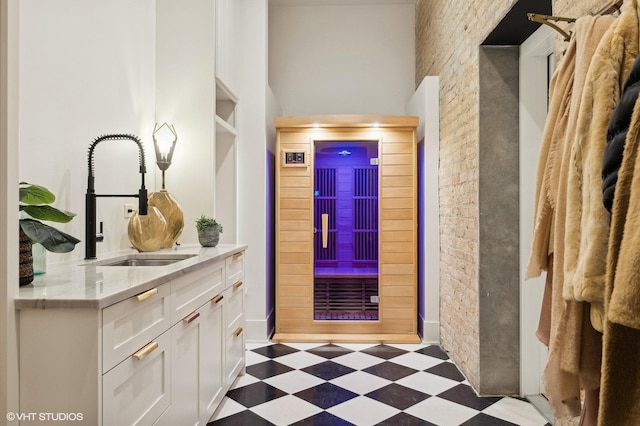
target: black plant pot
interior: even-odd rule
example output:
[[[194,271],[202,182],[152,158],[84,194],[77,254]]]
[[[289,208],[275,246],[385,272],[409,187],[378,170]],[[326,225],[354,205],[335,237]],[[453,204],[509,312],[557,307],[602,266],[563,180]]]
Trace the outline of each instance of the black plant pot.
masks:
[[[20,228],[19,235],[19,286],[30,284],[34,278],[32,248],[32,242]]]

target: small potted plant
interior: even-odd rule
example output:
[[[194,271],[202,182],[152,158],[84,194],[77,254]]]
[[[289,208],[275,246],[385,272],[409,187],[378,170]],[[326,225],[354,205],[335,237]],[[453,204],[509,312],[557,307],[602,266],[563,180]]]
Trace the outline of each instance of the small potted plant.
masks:
[[[198,237],[200,244],[204,247],[214,247],[218,244],[219,238],[219,234],[223,232],[223,226],[217,222],[214,218],[208,217],[203,214],[200,218],[196,219],[196,226],[198,233]]]
[[[20,285],[29,284],[33,279],[33,268],[32,243],[40,243],[46,250],[57,253],[64,253],[72,251],[80,240],[39,221],[44,220],[62,223],[68,223],[77,214],[57,209],[49,205],[57,199],[54,194],[44,187],[20,181],[19,190],[19,211],[26,213],[19,218],[20,232]]]

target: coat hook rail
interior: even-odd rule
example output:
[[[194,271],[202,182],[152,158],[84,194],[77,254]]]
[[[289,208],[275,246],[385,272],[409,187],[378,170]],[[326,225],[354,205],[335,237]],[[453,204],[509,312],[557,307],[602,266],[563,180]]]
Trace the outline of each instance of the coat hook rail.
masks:
[[[528,20],[549,26],[558,32],[564,37],[564,41],[569,41],[571,37],[571,33],[564,30],[552,22],[563,22],[572,23],[577,20],[573,18],[568,18],[548,15],[544,15],[535,13],[527,13]]]
[[[529,20],[535,22],[549,26],[562,35],[565,41],[569,41],[571,37],[571,31],[565,31],[553,22],[559,22],[574,23],[577,19],[533,13],[528,13],[527,15]],[[594,14],[595,15],[606,15],[620,12],[623,4],[625,0],[615,0],[610,3]]]
[[[594,14],[595,15],[606,15],[615,13],[621,11],[621,8],[624,2],[624,0],[617,0],[612,2]]]

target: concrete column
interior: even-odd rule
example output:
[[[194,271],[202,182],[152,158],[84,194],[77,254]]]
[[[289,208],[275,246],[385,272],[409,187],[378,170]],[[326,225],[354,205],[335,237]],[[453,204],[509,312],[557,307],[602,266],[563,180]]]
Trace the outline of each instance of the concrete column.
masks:
[[[478,273],[479,315],[479,379],[478,392],[482,395],[513,395],[519,393],[520,360],[519,321],[519,46],[480,46],[479,58],[479,141],[478,145],[479,177],[478,191],[479,195],[479,269]]]

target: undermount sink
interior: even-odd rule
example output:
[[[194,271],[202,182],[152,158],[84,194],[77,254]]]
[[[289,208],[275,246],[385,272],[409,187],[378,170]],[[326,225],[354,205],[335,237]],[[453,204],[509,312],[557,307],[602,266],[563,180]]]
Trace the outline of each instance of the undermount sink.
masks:
[[[142,266],[163,266],[175,263],[196,256],[195,254],[157,254],[141,253],[117,257],[89,263],[85,264],[88,266],[123,266],[127,267]]]

